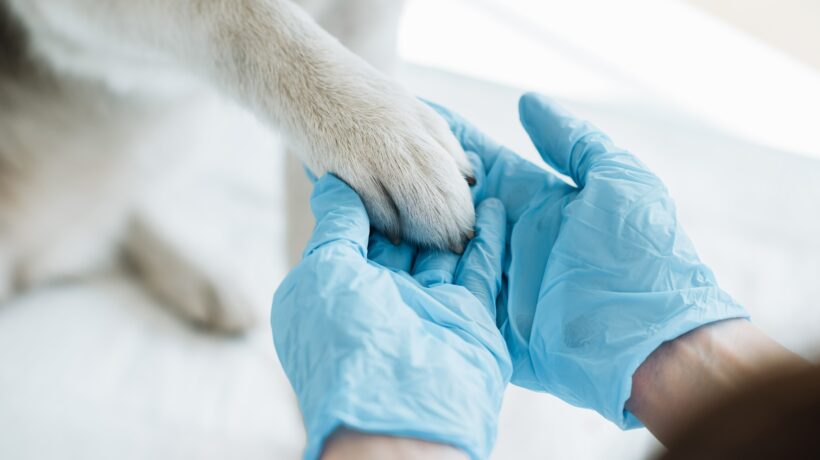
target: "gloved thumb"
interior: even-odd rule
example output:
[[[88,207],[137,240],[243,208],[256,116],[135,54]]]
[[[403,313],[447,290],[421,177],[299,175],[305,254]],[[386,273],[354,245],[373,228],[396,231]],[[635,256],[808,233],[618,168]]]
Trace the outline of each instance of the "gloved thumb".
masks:
[[[580,187],[584,185],[589,165],[589,159],[585,154],[587,143],[606,137],[592,125],[573,116],[567,111],[542,95],[530,92],[523,95],[519,101],[519,111],[520,121],[543,159],[558,172],[568,176]]]
[[[590,123],[576,117],[544,96],[536,93],[526,93],[519,100],[519,113],[521,122],[544,161],[561,173],[570,177],[580,187],[585,187],[590,172],[613,173],[613,177],[641,176],[643,182],[648,178],[657,179],[638,159],[628,152],[615,146],[608,137]]]
[[[499,199],[490,198],[477,205],[476,236],[468,245],[455,271],[455,284],[463,286],[471,292],[482,304],[495,319],[495,303],[502,284],[504,253],[505,249],[507,220],[504,205]]]
[[[366,210],[360,198],[353,189],[344,182],[332,174],[326,174],[316,182],[310,200],[311,208],[316,220],[316,226],[305,250],[302,256],[306,257],[321,247],[331,244],[342,244],[349,245],[364,257],[366,257],[370,226]]]

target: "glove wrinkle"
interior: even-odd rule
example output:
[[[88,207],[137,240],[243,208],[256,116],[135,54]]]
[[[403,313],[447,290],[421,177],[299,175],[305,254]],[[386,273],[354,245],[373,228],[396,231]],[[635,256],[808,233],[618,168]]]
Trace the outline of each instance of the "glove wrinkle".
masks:
[[[519,101],[519,118],[543,160],[558,172],[569,176],[578,186],[572,187],[551,173],[527,161],[488,138],[468,122],[443,107],[436,106],[464,147],[479,156],[486,170],[485,186],[475,200],[496,197],[506,206],[509,234],[503,271],[504,278],[496,307],[498,322],[513,362],[512,382],[537,391],[547,391],[572,404],[596,410],[622,428],[641,426],[623,407],[631,391],[631,376],[648,355],[664,342],[711,322],[748,316],[742,306],[720,289],[712,272],[702,263],[677,218],[676,209],[665,185],[638,158],[618,147],[592,124],[576,118],[543,96],[528,92]]]

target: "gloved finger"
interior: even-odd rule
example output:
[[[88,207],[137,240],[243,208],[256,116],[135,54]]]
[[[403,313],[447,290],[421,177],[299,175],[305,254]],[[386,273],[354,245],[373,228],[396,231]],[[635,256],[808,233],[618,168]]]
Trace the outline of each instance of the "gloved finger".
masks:
[[[473,152],[467,151],[466,154],[472,166],[476,182],[470,189],[474,203],[478,203],[482,201],[486,194],[486,184],[487,178],[483,163],[480,157]]]
[[[304,170],[309,181],[313,184],[315,184],[318,180],[318,179],[314,173],[308,168],[308,166],[303,164],[303,170]]]
[[[303,255],[305,257],[324,245],[333,244],[349,244],[365,258],[366,254],[370,226],[368,217],[362,201],[352,188],[332,174],[326,174],[316,182],[310,201],[312,210],[316,220],[316,225]]]
[[[505,208],[500,200],[490,198],[480,203],[477,208],[476,235],[469,243],[455,271],[455,284],[463,286],[469,290],[488,310],[495,319],[496,300],[501,286],[507,222]]]
[[[459,261],[459,255],[448,251],[444,251],[433,249],[423,249],[417,256],[413,268],[412,276],[423,286],[430,287],[441,284],[451,284],[453,280],[454,272]]]
[[[615,146],[609,138],[590,123],[577,118],[544,96],[536,93],[526,93],[519,100],[519,113],[521,122],[543,159],[560,173],[567,175],[580,187],[584,187],[591,171],[603,177],[611,177],[623,180],[635,179],[645,183],[647,179],[658,181],[642,162],[628,152]]]
[[[459,141],[465,151],[471,151],[476,153],[481,159],[487,169],[491,169],[498,155],[504,150],[504,147],[489,138],[465,119],[459,115],[440,105],[425,99],[420,99],[437,111],[448,123],[452,132]]]
[[[403,241],[395,246],[382,232],[371,232],[367,254],[368,259],[390,269],[410,273],[413,264],[413,260],[416,252],[415,247]]]

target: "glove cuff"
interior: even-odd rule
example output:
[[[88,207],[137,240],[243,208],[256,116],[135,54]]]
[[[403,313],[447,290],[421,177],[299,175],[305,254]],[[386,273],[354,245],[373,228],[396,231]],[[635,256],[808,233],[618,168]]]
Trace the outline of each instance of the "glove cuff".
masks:
[[[499,375],[487,375],[483,377],[466,372],[458,388],[453,386],[453,378],[443,377],[439,383],[431,382],[420,390],[417,383],[403,383],[397,379],[386,386],[384,380],[378,386],[366,384],[377,379],[364,378],[355,384],[363,383],[370,388],[344,386],[344,382],[324,388],[327,397],[318,405],[310,403],[312,391],[299,398],[307,434],[307,445],[303,458],[312,460],[320,457],[327,439],[338,429],[343,428],[364,433],[410,438],[449,445],[460,449],[476,460],[488,458],[495,440],[504,384]],[[499,395],[497,401],[486,401],[488,395]]]
[[[562,329],[533,331],[534,342],[530,347],[531,360],[535,365],[535,373],[544,390],[576,406],[593,409],[623,429],[639,428],[644,425],[624,407],[631,395],[633,375],[647,357],[661,345],[706,324],[729,319],[748,318],[747,312],[728,295],[718,288],[704,288],[698,295],[688,290],[686,299],[665,297],[659,293],[648,294],[638,302],[631,295],[632,305],[619,305],[614,294],[613,308],[604,316],[599,306],[593,306],[599,316],[593,322],[581,312],[571,312],[582,320],[583,330],[575,330],[571,320]],[[661,304],[678,306],[659,310],[667,312],[663,317],[652,318],[652,323],[642,327],[623,328],[629,332],[618,336],[616,327],[608,327],[619,321],[618,309],[634,308],[649,311]],[[559,324],[558,321],[538,319],[535,324]],[[624,311],[620,318],[633,318],[637,316]],[[550,314],[570,315],[566,312],[554,311]]]

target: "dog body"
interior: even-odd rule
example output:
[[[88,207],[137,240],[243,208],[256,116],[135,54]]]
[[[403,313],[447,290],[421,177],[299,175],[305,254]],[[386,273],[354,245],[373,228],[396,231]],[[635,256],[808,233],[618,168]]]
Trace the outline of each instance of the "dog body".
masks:
[[[474,221],[469,190],[463,178],[471,174],[470,165],[443,120],[332,37],[328,31],[379,68],[391,67],[400,3],[392,0],[304,1],[299,5],[281,0],[4,0],[0,7],[0,300],[26,287],[87,272],[112,262],[122,246],[139,261],[155,261],[142,268],[152,288],[171,299],[186,317],[215,329],[234,330],[245,328],[253,317],[227,288],[162,239],[156,229],[134,217],[136,193],[177,158],[210,149],[224,149],[225,162],[232,161],[230,136],[217,141],[208,129],[225,100],[255,114],[262,123],[280,128],[293,150],[317,176],[330,171],[345,179],[362,197],[374,224],[392,237],[459,250]],[[225,108],[225,117],[238,111]]]

